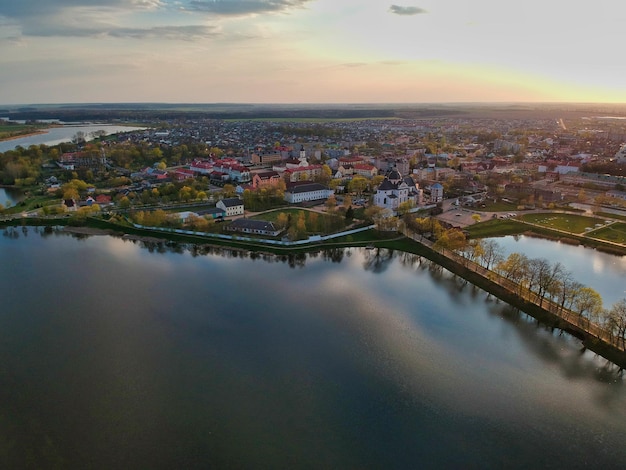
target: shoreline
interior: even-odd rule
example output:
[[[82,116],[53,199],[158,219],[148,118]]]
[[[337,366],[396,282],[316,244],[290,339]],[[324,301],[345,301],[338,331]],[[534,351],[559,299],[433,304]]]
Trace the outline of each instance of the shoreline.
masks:
[[[8,137],[0,139],[0,142],[2,142],[14,140],[39,135],[48,133],[48,130],[41,130],[43,131],[30,132],[26,134],[23,134],[15,136]]]

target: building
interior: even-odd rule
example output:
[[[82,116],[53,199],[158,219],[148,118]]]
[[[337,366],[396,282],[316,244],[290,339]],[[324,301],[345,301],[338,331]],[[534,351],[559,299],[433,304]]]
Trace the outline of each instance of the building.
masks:
[[[334,194],[334,191],[318,183],[308,182],[300,182],[302,183],[290,185],[285,192],[284,199],[291,204],[312,201],[325,200],[329,197]]]
[[[374,205],[386,209],[396,212],[401,204],[408,203],[414,206],[422,203],[422,192],[410,176],[403,177],[397,169],[393,168],[386,174],[384,179],[378,187],[374,196]]]
[[[322,165],[309,165],[307,166],[302,166],[294,168],[288,168],[283,172],[284,178],[287,183],[291,182],[304,181],[308,181],[320,176],[322,173]]]
[[[438,203],[443,201],[443,187],[444,186],[439,183],[434,183],[431,187],[430,202],[433,203]]]
[[[244,214],[244,204],[242,199],[236,198],[227,198],[219,201],[216,205],[216,207],[221,209],[225,212],[227,217],[235,216]]]
[[[278,162],[282,162],[283,158],[280,152],[272,151],[273,152],[261,153],[253,153],[251,157],[251,163],[255,165],[263,165],[267,166]]]
[[[228,225],[227,230],[251,234],[271,236],[277,236],[281,231],[276,228],[272,222],[244,218],[240,218],[233,221]]]
[[[265,171],[252,174],[252,188],[255,189],[271,187],[275,187],[279,185],[281,181],[281,178],[279,173],[275,171]]]

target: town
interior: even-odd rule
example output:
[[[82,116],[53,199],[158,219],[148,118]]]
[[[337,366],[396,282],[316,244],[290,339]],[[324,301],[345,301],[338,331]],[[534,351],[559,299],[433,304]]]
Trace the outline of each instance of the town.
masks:
[[[145,130],[107,136],[104,131],[87,136],[79,132],[71,141],[54,147],[42,146],[19,147],[1,154],[0,180],[3,184],[23,189],[27,197],[13,207],[2,207],[3,218],[24,214],[72,218],[75,223],[94,213],[138,224],[214,233],[242,232],[269,238],[301,240],[358,225],[359,221],[393,229],[405,214],[435,215],[446,228],[463,228],[489,218],[509,218],[525,211],[573,210],[617,214],[626,207],[626,125],[622,119],[602,116],[548,117],[539,115],[502,119],[489,117],[459,118],[308,120],[264,120],[174,119],[146,123]],[[623,242],[614,232],[608,241]]]

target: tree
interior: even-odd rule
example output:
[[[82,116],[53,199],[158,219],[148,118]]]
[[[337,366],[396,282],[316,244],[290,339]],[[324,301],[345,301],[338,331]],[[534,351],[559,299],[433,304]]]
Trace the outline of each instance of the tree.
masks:
[[[306,227],[306,217],[304,211],[300,211],[298,215],[298,219],[296,225],[297,230],[299,235],[302,236],[306,235],[307,228]]]
[[[414,205],[415,204],[411,201],[407,201],[402,203],[398,206],[397,212],[399,216],[410,213],[411,209],[413,209]]]
[[[611,332],[621,343],[622,347],[626,347],[626,299],[622,299],[611,307],[607,315],[607,326]]]
[[[496,271],[502,274],[508,280],[519,285],[519,292],[521,293],[526,284],[529,270],[529,263],[530,261],[526,255],[518,253],[512,253],[507,258],[507,259],[496,264]]]
[[[337,206],[337,202],[335,197],[336,196],[332,195],[325,200],[325,205],[326,207],[328,212],[330,212]]]
[[[372,177],[371,182],[371,186],[374,188],[380,185],[380,183],[384,180],[384,176],[382,175],[376,175]]]
[[[184,186],[179,190],[178,198],[182,201],[187,202],[193,198],[195,194],[195,190],[192,188],[188,186]]]
[[[364,215],[366,219],[370,221],[374,221],[378,219],[379,218],[379,214],[384,210],[380,207],[373,205],[368,207],[364,210]]]
[[[84,144],[86,140],[85,135],[86,134],[82,131],[77,131],[72,138],[72,142],[76,144]]]
[[[456,251],[462,250],[466,246],[467,242],[466,238],[464,234],[461,230],[455,229],[449,229],[444,231],[434,244],[435,248],[441,248]]]
[[[276,224],[277,228],[284,229],[288,228],[289,219],[288,215],[283,212],[282,212],[280,213],[279,213],[276,219],[275,226]]]
[[[318,178],[317,178],[320,183],[324,184],[328,184],[330,181],[332,177],[332,171],[330,167],[326,164],[324,164],[323,166],[322,164],[321,172]]]
[[[367,188],[369,183],[367,179],[361,176],[355,176],[349,183],[349,187],[350,191],[355,192],[358,196],[362,195],[363,191]]]
[[[595,321],[599,318],[602,311],[602,299],[599,293],[593,289],[585,286],[580,288],[576,294],[577,294],[574,300],[574,306],[581,317],[587,318],[588,322]]]
[[[308,222],[309,231],[313,232],[319,230],[318,227],[318,214],[317,212],[309,211],[308,214]]]
[[[491,269],[495,265],[500,262],[503,258],[502,249],[498,243],[494,240],[487,239],[481,244],[482,252],[478,258],[486,269]]]

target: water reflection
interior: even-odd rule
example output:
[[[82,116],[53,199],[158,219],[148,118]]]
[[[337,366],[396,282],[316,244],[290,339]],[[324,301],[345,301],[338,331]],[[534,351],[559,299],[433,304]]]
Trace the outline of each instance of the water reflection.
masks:
[[[619,468],[625,457],[626,392],[605,361],[581,350],[578,340],[552,331],[422,257],[399,252],[353,248],[284,256],[164,241],[94,237],[76,239],[59,228],[10,228],[0,241],[3,257],[3,307],[0,317],[0,467],[17,469],[20,455],[33,455],[33,467],[48,468],[56,456],[69,468],[80,468],[90,461],[93,468],[290,468],[303,466],[337,468],[531,468],[555,466],[554,454],[563,468],[590,467]]]
[[[553,263],[560,262],[566,269],[572,273],[575,280],[596,290],[602,297],[605,305],[609,306],[620,300],[626,296],[626,256],[620,256],[606,253],[579,245],[574,245],[522,235],[501,237],[494,239],[503,250],[505,257],[514,252],[522,253],[531,258],[544,258]]]
[[[490,317],[504,321],[510,325],[529,350],[546,362],[556,364],[567,378],[590,377],[605,381],[613,381],[620,373],[619,368],[602,358],[592,361],[585,360],[594,354],[585,350],[579,340],[562,331],[547,327],[523,312],[503,302],[460,277],[446,270],[439,265],[418,255],[381,248],[336,248],[287,254],[276,254],[265,252],[251,252],[246,250],[206,244],[193,244],[129,236],[118,238],[107,236],[113,243],[111,253],[119,253],[120,260],[141,259],[131,251],[121,249],[126,244],[154,254],[190,255],[194,258],[203,257],[218,257],[226,259],[237,259],[274,264],[283,264],[292,269],[304,269],[308,262],[322,261],[337,264],[356,256],[363,271],[379,275],[387,272],[392,278],[403,277],[412,272],[419,276],[428,275],[429,279],[446,292],[448,301],[462,313],[469,299],[483,303]],[[5,238],[14,240],[34,234],[42,238],[55,237],[69,237],[82,243],[93,237],[83,233],[76,233],[62,226],[28,227],[5,227],[2,233]],[[388,273],[394,264],[401,266],[403,273]]]

